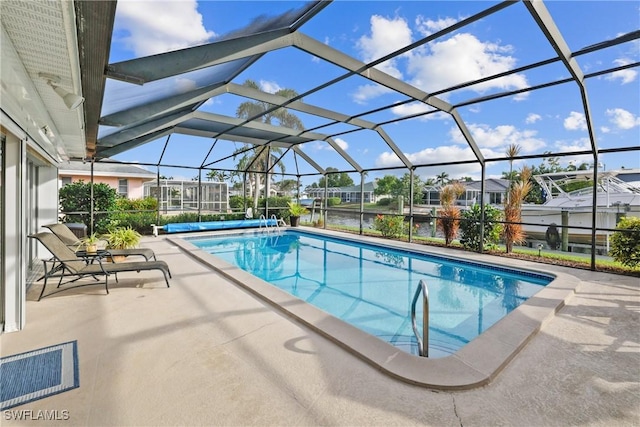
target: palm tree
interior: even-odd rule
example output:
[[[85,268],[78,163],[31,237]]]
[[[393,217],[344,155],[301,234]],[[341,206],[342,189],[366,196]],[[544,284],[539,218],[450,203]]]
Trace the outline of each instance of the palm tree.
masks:
[[[227,172],[220,170],[211,170],[207,173],[206,177],[208,181],[212,181],[223,182],[230,176]]]
[[[303,131],[304,127],[301,121],[296,115],[291,113],[285,108],[279,108],[270,110],[276,105],[261,101],[247,101],[240,104],[236,111],[236,116],[240,118],[259,120],[263,123],[268,124],[273,124],[275,118],[281,127],[282,126]],[[299,96],[295,90],[283,88],[273,93],[278,96],[290,99]],[[242,85],[256,90],[260,90],[259,84],[252,80],[246,80]]]
[[[235,152],[234,157],[239,157],[236,167],[239,170],[251,169],[251,175],[254,198],[254,211],[257,210],[261,184],[265,172],[272,169],[274,163],[281,173],[285,172],[284,165],[278,161],[282,153],[281,148],[271,147],[257,147],[253,150],[246,150],[252,146],[247,144]],[[266,124],[274,124],[275,120],[279,125],[297,130],[303,130],[304,126],[299,118],[284,108],[273,109],[276,105],[262,101],[248,101],[240,104],[236,111],[237,117],[247,119],[258,120]],[[274,94],[288,99],[297,97],[298,93],[292,89],[280,89]],[[246,80],[242,85],[260,91],[259,85],[253,80]],[[268,180],[264,180],[265,192],[265,197],[268,197],[267,188]]]
[[[444,186],[449,180],[449,176],[446,172],[442,172],[442,173],[436,176],[436,183],[441,184],[439,185]]]

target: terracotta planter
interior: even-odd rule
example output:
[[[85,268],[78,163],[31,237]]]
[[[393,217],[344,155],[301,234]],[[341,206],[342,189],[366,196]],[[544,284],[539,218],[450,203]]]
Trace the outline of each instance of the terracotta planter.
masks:
[[[111,262],[118,263],[123,262],[126,260],[126,256],[122,255],[118,255],[110,257]]]

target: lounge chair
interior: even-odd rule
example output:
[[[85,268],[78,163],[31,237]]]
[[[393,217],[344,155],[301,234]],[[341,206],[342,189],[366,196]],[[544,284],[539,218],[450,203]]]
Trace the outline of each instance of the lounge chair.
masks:
[[[171,276],[168,265],[163,261],[159,260],[153,261],[116,263],[107,262],[99,254],[90,260],[79,257],[61,240],[54,233],[43,232],[30,235],[27,237],[37,239],[54,257],[50,260],[44,260],[45,267],[44,284],[38,300],[42,299],[47,283],[47,279],[51,277],[60,277],[58,288],[64,284],[73,282],[86,277],[94,277],[97,281],[99,276],[104,276],[105,293],[109,294],[108,283],[108,277],[113,273],[118,282],[117,273],[121,272],[151,270],[159,270],[163,272],[167,287],[171,286],[168,280]],[[65,288],[48,294],[48,296],[70,288]],[[110,251],[103,251],[105,255],[111,255]],[[53,263],[51,268],[47,268],[49,261]],[[98,283],[90,283],[77,286],[93,285]],[[72,279],[63,283],[64,277]]]
[[[68,246],[74,249],[74,251],[82,245],[81,241],[66,224],[58,223],[45,225],[43,227],[48,229],[53,233]],[[110,254],[114,256],[143,256],[147,262],[150,258],[157,259],[153,250],[148,248],[136,248],[132,249],[109,249]]]

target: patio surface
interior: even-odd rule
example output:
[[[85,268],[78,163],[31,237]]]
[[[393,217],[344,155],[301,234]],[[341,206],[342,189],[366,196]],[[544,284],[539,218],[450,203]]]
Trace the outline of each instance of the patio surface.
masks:
[[[568,272],[583,280],[567,303],[489,385],[466,391],[435,391],[403,383],[384,374],[200,264],[161,236],[144,238],[143,246],[154,248],[159,259],[167,261],[172,272],[171,288],[167,288],[160,272],[121,273],[107,296],[101,286],[78,288],[37,301],[42,281],[32,285],[27,300],[27,326],[22,332],[0,335],[0,355],[5,356],[77,339],[78,343],[80,388],[4,411],[0,425],[45,425],[41,420],[15,421],[10,411],[68,411],[69,420],[47,421],[46,425],[115,426],[198,425],[248,426],[303,425],[386,426],[478,426],[497,425],[532,426],[639,426],[640,418],[640,280],[634,278],[540,264],[540,271]]]

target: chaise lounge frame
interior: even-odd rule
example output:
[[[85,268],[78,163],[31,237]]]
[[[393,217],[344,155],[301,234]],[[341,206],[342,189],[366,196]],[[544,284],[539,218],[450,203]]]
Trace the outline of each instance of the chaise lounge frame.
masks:
[[[109,276],[113,274],[118,283],[117,273],[130,271],[159,270],[163,273],[167,287],[171,287],[168,280],[172,275],[166,262],[160,260],[152,261],[112,263],[107,261],[101,256],[94,257],[91,262],[78,256],[61,240],[54,233],[43,232],[32,234],[28,236],[39,241],[54,257],[48,260],[43,260],[45,269],[44,282],[38,301],[42,299],[45,291],[48,279],[54,277],[59,277],[58,288],[62,285],[75,282],[80,279],[87,277],[92,277],[99,281],[98,277],[104,276],[105,293],[109,294],[108,283]],[[49,296],[65,290],[72,289],[72,286],[46,294]],[[94,285],[101,283],[86,283],[75,287]],[[111,256],[112,252],[104,251],[104,255]],[[49,269],[47,264],[52,262],[52,266]],[[63,283],[64,278],[72,279]]]
[[[51,224],[43,225],[43,227],[48,229],[53,233],[68,246],[76,249],[82,245],[81,241],[66,224],[60,223]],[[148,248],[135,248],[133,249],[109,249],[110,254],[114,256],[143,256],[147,262],[151,258],[157,260],[156,256],[153,250]]]

